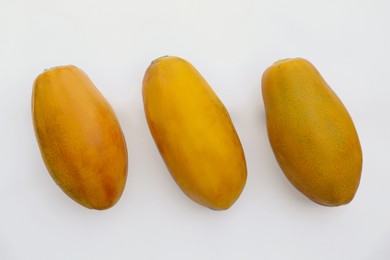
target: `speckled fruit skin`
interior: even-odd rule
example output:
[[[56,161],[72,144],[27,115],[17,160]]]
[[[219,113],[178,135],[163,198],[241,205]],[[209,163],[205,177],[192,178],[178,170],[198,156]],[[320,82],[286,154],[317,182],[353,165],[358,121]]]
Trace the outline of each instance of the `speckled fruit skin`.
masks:
[[[345,107],[312,64],[306,60],[299,58],[282,60],[275,63],[264,72],[262,80],[262,91],[265,108],[268,134],[271,145],[276,158],[282,170],[292,184],[306,196],[317,203],[328,206],[336,206],[349,203],[353,198],[357,190],[360,181],[362,166],[362,152],[358,136],[351,118]]]
[[[34,128],[42,157],[49,172],[54,180],[63,191],[74,200],[85,207],[100,210],[110,208],[119,200],[125,185],[127,173],[127,152],[125,140],[120,126],[110,105],[95,87],[86,74],[75,66],[63,66],[47,70],[38,76],[34,83],[32,98],[32,112]]]
[[[199,204],[215,210],[223,210],[229,208],[237,200],[245,185],[247,173],[245,157],[241,144],[227,110],[214,92],[202,76],[189,62],[177,57],[166,56],[153,61],[145,73],[143,84],[143,98],[146,118],[153,138],[173,178],[186,195]]]

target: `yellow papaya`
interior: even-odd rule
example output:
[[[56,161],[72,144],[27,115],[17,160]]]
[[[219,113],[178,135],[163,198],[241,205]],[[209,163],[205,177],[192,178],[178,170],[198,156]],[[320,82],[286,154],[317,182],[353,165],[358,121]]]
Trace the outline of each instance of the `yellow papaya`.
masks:
[[[61,66],[46,70],[36,78],[33,88],[32,99],[32,114],[35,133],[43,160],[50,174],[59,187],[71,198],[85,207],[99,210],[110,208],[119,200],[125,185],[127,173],[127,150],[125,140],[118,121],[113,110],[110,105],[84,72],[75,66]]]
[[[346,108],[338,97],[325,81],[318,71],[309,61],[299,58],[294,59],[287,59],[276,62],[265,71],[262,78],[262,92],[266,115],[267,129],[270,143],[278,163],[289,181],[301,192],[316,203],[328,206],[336,206],[349,203],[354,197],[360,181],[362,166],[362,152],[358,135],[353,122]]]
[[[160,153],[173,178],[185,194],[194,201],[202,205],[215,210],[223,210],[229,208],[238,199],[245,185],[247,173],[245,157],[240,141],[226,108],[206,81],[196,69],[187,61],[178,57],[164,56],[152,62],[145,74],[143,81],[143,97],[145,113],[149,128]]]

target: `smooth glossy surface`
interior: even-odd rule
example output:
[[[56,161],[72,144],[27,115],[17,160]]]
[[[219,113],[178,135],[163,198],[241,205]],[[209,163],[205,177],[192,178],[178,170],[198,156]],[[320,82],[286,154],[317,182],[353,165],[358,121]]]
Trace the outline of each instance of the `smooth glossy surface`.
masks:
[[[188,62],[180,58],[174,57],[162,57],[152,62],[146,72],[143,83],[143,97],[146,116],[151,133],[160,152],[172,176],[183,191],[193,200],[209,208],[220,210],[229,208],[238,198],[246,182],[246,165],[244,153],[240,142],[227,110],[217,96],[197,70]]]

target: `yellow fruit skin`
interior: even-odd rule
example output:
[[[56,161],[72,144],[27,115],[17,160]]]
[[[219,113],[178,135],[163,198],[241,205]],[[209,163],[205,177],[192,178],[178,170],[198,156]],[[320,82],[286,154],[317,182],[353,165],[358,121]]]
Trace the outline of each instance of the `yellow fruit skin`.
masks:
[[[143,96],[146,118],[153,138],[173,178],[186,195],[199,204],[217,210],[223,210],[228,208],[237,200],[245,185],[247,173],[245,158],[241,144],[227,110],[200,73],[188,62],[180,58],[165,56],[154,61],[146,71],[143,82]]]
[[[268,134],[271,145],[276,158],[282,170],[292,184],[310,199],[320,204],[328,206],[336,206],[349,203],[354,197],[360,181],[362,166],[362,152],[358,136],[351,118],[341,101],[327,84],[320,74],[312,64],[306,60],[298,58],[282,60],[274,64],[264,72],[262,80],[262,91],[265,108]]]
[[[38,76],[34,83],[32,98],[32,110],[33,122],[36,136],[44,162],[53,179],[64,192],[75,201],[86,207],[100,210],[110,208],[119,200],[125,185],[127,173],[127,152],[125,140],[119,124],[111,107],[84,72],[74,66],[64,66],[47,70]]]

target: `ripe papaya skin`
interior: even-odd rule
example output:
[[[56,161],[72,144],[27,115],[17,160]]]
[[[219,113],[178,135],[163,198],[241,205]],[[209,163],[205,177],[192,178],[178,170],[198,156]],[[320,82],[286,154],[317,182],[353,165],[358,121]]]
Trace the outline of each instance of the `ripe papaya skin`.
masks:
[[[247,173],[246,163],[243,148],[226,108],[199,72],[188,62],[181,58],[170,56],[164,56],[152,62],[145,74],[143,82],[143,97],[145,113],[149,128],[160,153],[167,167],[175,181],[185,194],[194,201],[206,207],[216,210],[224,210],[229,208],[239,197],[245,185]]]
[[[310,199],[319,204],[327,206],[337,206],[349,203],[354,197],[360,182],[362,167],[362,151],[358,135],[351,117],[341,101],[328,85],[314,66],[307,60],[300,58],[286,59],[275,63],[264,72],[262,79],[262,91],[266,114],[267,130],[271,146],[279,165],[286,176],[295,187]]]
[[[32,114],[35,133],[43,160],[50,174],[59,187],[73,200],[88,208],[102,210],[112,207],[120,198],[125,186],[128,165],[126,144],[122,131],[112,108],[85,73],[77,67],[71,65],[56,67],[45,71],[37,77],[34,83],[32,97]]]

